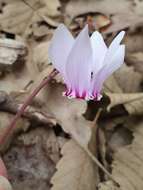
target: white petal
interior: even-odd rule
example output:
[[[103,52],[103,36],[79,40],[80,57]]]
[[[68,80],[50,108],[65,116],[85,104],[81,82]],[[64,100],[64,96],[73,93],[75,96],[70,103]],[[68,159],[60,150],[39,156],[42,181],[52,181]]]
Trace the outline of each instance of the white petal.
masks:
[[[92,50],[90,40],[88,33],[88,26],[85,26],[85,27],[80,33],[76,39],[67,61],[66,68],[66,72],[69,83],[71,88],[76,90],[81,96],[81,93],[89,88],[91,76],[92,56]]]
[[[113,56],[114,56],[115,53],[119,47],[122,40],[125,34],[125,31],[121,31],[114,39],[110,45],[108,50],[104,61],[104,65],[108,64]]]
[[[74,38],[73,37],[64,24],[60,24],[58,28],[55,31],[49,47],[48,54],[49,52],[49,57],[51,60],[55,68],[63,74],[65,73],[65,66],[67,58],[72,47],[74,42]]]
[[[94,87],[93,87],[95,91],[100,92],[101,89],[104,81],[115,71],[124,63],[125,47],[124,45],[120,45],[115,54],[111,60],[110,64],[106,65],[101,69],[97,75],[97,76],[94,82]]]
[[[97,31],[93,33],[91,37],[91,42],[93,53],[93,72],[94,72],[93,74],[98,72],[101,68],[103,66],[103,62],[105,55],[107,51],[107,47],[101,34]]]

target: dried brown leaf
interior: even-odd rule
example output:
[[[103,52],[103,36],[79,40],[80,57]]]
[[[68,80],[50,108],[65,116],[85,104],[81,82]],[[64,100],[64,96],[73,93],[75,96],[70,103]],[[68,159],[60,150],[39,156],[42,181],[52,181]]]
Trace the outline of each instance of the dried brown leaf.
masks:
[[[122,0],[118,2],[113,1],[115,0],[110,1],[112,0],[95,1],[91,0],[87,1],[79,0],[74,0],[72,1],[71,1],[67,4],[66,9],[67,14],[72,18],[73,18],[78,15],[81,14],[89,12],[100,12],[109,15],[109,14],[113,14],[122,13],[127,11],[127,9],[130,10],[131,2],[130,2],[126,0]],[[112,7],[111,5],[112,3]],[[74,6],[74,10],[73,8]],[[106,10],[105,8],[106,6]]]
[[[132,190],[130,189],[134,190],[134,189],[138,190],[142,189],[143,185],[143,170],[142,166],[143,154],[143,144],[142,140],[143,132],[143,124],[142,122],[136,126],[135,125],[134,134],[134,139],[132,143],[132,144],[120,149],[119,150],[115,155],[114,157],[114,161],[112,165],[113,169],[112,173],[119,182],[121,186],[121,189]]]
[[[133,67],[127,67],[129,66],[124,65],[107,80],[104,86],[104,90],[107,95],[110,99],[110,103],[108,107],[108,109],[109,109],[117,105],[124,105],[125,109],[127,110],[129,114],[142,114],[143,112],[143,108],[142,104],[143,98],[143,93],[141,93],[140,84],[142,80],[142,75],[141,75],[133,70]]]
[[[112,166],[112,173],[116,180],[119,182],[120,186],[119,190],[141,190],[143,186],[143,167],[142,163],[143,157],[143,122],[141,122],[136,125],[136,123],[133,124],[135,125],[133,129],[134,133],[133,132],[134,139],[132,143],[132,144],[126,146],[118,149],[114,156],[114,160]],[[111,189],[115,190],[116,189],[114,185],[109,181],[104,184],[102,182],[99,189],[102,190],[106,190]]]
[[[119,69],[105,82],[104,89],[105,92],[120,93],[132,93],[141,92],[141,85],[140,85],[143,79],[143,76],[139,73],[135,71],[133,67],[130,67],[125,64]]]
[[[90,158],[92,163],[94,160],[95,166],[99,166],[111,179],[112,177],[100,163],[96,158],[96,153],[97,149],[96,148],[96,126],[92,126],[96,124],[94,122],[90,122],[85,119],[82,115],[85,111],[86,105],[85,101],[72,99],[70,100],[65,97],[61,96],[63,89],[63,85],[58,84],[56,83],[52,83],[48,89],[47,96],[48,94],[47,105],[48,103],[47,109],[50,109],[50,113],[51,111],[55,117],[60,125],[61,125],[65,132],[69,133],[74,140],[75,140],[79,147],[81,147]],[[57,172],[60,176],[62,166],[60,167]],[[62,179],[60,179],[61,181],[57,182],[62,184],[60,185],[64,185]],[[75,168],[75,170],[78,169],[79,168]],[[69,166],[70,168],[70,164],[69,162]],[[56,185],[56,181],[55,184],[53,185]],[[96,172],[98,172],[97,169]],[[71,186],[73,185],[72,183]],[[58,185],[57,188],[59,187]]]
[[[132,53],[127,55],[126,60],[128,65],[132,65],[135,69],[137,71],[141,73],[142,75],[143,71],[143,52],[135,52],[137,53]]]
[[[42,92],[47,94],[43,95],[45,96],[46,95],[47,100],[45,101],[47,106],[47,110],[48,110],[54,115],[58,122],[66,132],[70,134],[81,144],[87,146],[88,142],[89,143],[91,136],[91,128],[88,126],[91,126],[91,122],[87,121],[82,115],[85,111],[86,107],[86,102],[82,100],[78,100],[74,99],[69,100],[67,97],[62,96],[63,91],[65,90],[63,85],[61,84],[57,84],[56,82],[52,82],[54,83],[49,84],[48,89],[45,89],[47,90]]]
[[[2,13],[0,13],[0,25],[2,29],[8,32],[14,33],[17,34],[27,35],[31,33],[31,28],[29,28],[35,26],[33,25],[40,21],[44,21],[50,24],[57,25],[57,22],[56,22],[47,17],[50,16],[59,16],[60,12],[58,10],[60,4],[58,0],[55,0],[47,3],[45,0],[37,1],[29,0],[31,1],[21,1],[15,0],[7,3],[4,7],[2,11]],[[39,28],[38,24],[37,27],[38,28]],[[19,7],[18,9],[16,8]]]
[[[67,190],[65,189],[72,190],[95,190],[96,188],[97,182],[98,180],[97,169],[91,159],[87,154],[75,141],[71,140],[65,144],[62,150],[62,154],[63,156],[61,160],[59,162],[57,166],[57,170],[58,170],[52,179],[52,183],[53,185],[52,190]]]
[[[3,71],[12,70],[12,69],[14,66],[14,64],[18,66],[20,69],[20,65],[21,67],[23,63],[23,59],[26,53],[26,45],[22,42],[10,39],[0,39],[0,70]],[[15,64],[16,63],[18,64]]]
[[[48,65],[49,67],[50,61],[48,55],[49,41],[47,41],[42,43],[41,43],[37,45],[34,49],[33,54],[33,61],[36,67],[38,68],[39,72],[43,71]]]
[[[115,186],[115,184],[111,181],[107,181],[103,183],[99,183],[98,186],[98,190],[121,190],[119,187]]]
[[[138,10],[131,1],[125,0],[123,0],[116,2],[113,0],[108,0],[96,1],[90,0],[86,1],[80,0],[72,0],[74,1],[69,1],[69,3],[67,3],[66,10],[67,17],[66,21],[69,25],[70,21],[79,15],[83,14],[92,13],[103,13],[111,18],[111,22],[112,24],[105,30],[105,34],[106,33],[116,32],[124,28],[131,27],[129,26],[141,25],[143,22],[143,14],[141,14],[140,15]],[[138,1],[138,7],[140,7],[140,4],[142,5],[140,1]],[[142,9],[140,8],[140,13]],[[95,25],[96,27],[96,22]],[[74,10],[73,8],[74,6]]]
[[[143,114],[143,93],[107,93],[107,94],[109,97],[111,102],[109,106],[108,105],[108,109],[109,109],[115,106],[116,105],[123,104],[125,107],[129,114]]]

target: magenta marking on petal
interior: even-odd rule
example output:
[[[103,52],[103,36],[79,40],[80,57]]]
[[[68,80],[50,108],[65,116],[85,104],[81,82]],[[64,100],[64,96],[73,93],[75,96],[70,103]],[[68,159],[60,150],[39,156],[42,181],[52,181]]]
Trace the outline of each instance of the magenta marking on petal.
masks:
[[[78,90],[74,90],[70,89],[67,88],[65,92],[64,91],[63,95],[66,96],[71,99],[72,98],[82,99],[85,100],[89,101],[90,100],[97,100],[98,98],[97,99],[97,94],[95,91],[95,93],[90,95],[87,91],[84,91],[81,93],[80,94]]]
[[[95,91],[92,95],[94,97],[93,100],[98,101],[100,101],[102,97],[102,95],[98,92]]]
[[[87,94],[85,90],[82,94],[82,98],[85,99]]]
[[[66,87],[66,91],[64,93],[65,96],[69,96],[72,92],[72,89],[70,89]]]
[[[76,93],[76,98],[81,99],[86,99],[87,92],[85,91],[82,92],[82,95],[80,95],[80,94],[77,90]]]

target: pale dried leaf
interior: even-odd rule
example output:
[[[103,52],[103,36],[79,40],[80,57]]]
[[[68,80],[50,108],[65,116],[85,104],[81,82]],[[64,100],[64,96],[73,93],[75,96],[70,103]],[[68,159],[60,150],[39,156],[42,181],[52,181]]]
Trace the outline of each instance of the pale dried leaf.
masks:
[[[0,39],[0,70],[3,71],[12,69],[13,64],[16,62],[20,69],[20,63],[22,66],[23,62],[23,59],[26,53],[26,46],[24,42],[22,42],[10,39]]]
[[[128,65],[132,65],[135,69],[137,71],[141,73],[142,75],[143,71],[143,52],[135,52],[137,53],[133,53],[127,54],[127,56],[126,60]]]
[[[131,114],[142,114],[143,112],[143,93],[107,93],[107,94],[109,97],[111,102],[108,107],[108,109],[109,109],[115,106],[116,105],[123,104],[130,115]]]
[[[112,166],[112,174],[118,182],[120,185],[120,190],[141,190],[143,186],[143,166],[142,162],[143,158],[143,122],[140,122],[137,126],[135,122],[134,125],[135,125],[133,129],[131,129],[135,132],[133,133],[134,137],[132,144],[126,146],[119,149],[114,155],[114,160]],[[109,181],[104,184],[105,183],[100,183],[100,190],[106,190],[111,189],[116,190],[115,185]]]
[[[120,149],[119,150],[116,154],[115,152],[114,161],[112,165],[113,169],[113,171],[112,172],[115,177],[121,186],[121,189],[124,190],[141,190],[143,186],[143,169],[142,165],[143,155],[143,139],[143,123],[141,123],[137,126],[135,126],[134,133],[134,139],[132,144]]]
[[[143,76],[139,73],[135,71],[133,67],[130,67],[125,64],[123,64],[121,68],[116,71],[113,75],[112,74],[106,82],[105,80],[104,88],[105,92],[120,93],[124,92],[127,93],[139,92],[141,91],[141,87],[140,85],[143,79]]]
[[[0,90],[3,91],[10,93],[10,92],[15,91],[25,91],[24,89],[27,84],[31,81],[31,77],[30,77],[28,72],[26,68],[24,68],[22,72],[16,72],[10,73],[1,78],[0,83]]]
[[[34,24],[40,21],[44,21],[50,24],[57,25],[57,21],[56,23],[48,17],[49,16],[59,16],[60,12],[59,13],[58,9],[60,6],[60,4],[58,0],[55,0],[47,3],[45,0],[37,1],[29,0],[31,1],[22,1],[14,0],[16,1],[11,1],[3,7],[2,13],[0,13],[0,25],[2,29],[8,32],[14,33],[17,34],[21,34],[25,36],[29,35],[31,32],[31,26],[32,28]],[[37,24],[37,28],[39,27]],[[18,6],[18,10],[17,8]]]
[[[98,179],[97,173],[97,169],[91,159],[87,154],[75,141],[71,140],[65,144],[62,150],[62,154],[63,156],[61,160],[59,162],[57,166],[57,171],[52,179],[52,183],[53,185],[52,190],[95,190],[96,188],[97,183]]]
[[[48,55],[49,41],[45,42],[39,44],[34,48],[33,57],[33,61],[37,68],[38,68],[39,72],[43,71],[48,65],[49,67],[50,61]]]
[[[107,181],[103,183],[99,183],[98,186],[98,190],[120,190],[120,188],[115,185],[112,181]]]
[[[9,182],[5,177],[1,176],[0,177],[0,189],[3,190],[12,190],[12,187]]]
[[[104,87],[103,85],[103,90],[105,93],[109,92],[112,93],[110,92],[114,93],[114,92],[118,93],[122,93],[122,89],[121,88],[118,84],[115,77],[115,74],[111,75],[105,82]]]
[[[61,125],[65,132],[69,133],[70,134],[79,142],[84,146],[87,146],[91,138],[91,130],[90,126],[92,125],[92,122],[86,120],[82,115],[85,111],[87,106],[85,101],[77,99],[70,99],[70,100],[62,95],[65,89],[64,85],[57,83],[53,81],[52,83],[49,83],[47,89],[43,90],[38,96],[41,100],[45,100],[45,109],[46,109],[51,113],[52,113],[57,120],[57,122]]]
[[[133,70],[133,67],[129,67],[124,64],[120,69],[116,72],[105,82],[104,89],[105,92],[110,99],[110,103],[108,107],[108,110],[113,107],[117,105],[124,105],[125,108],[129,114],[142,114],[143,112],[143,108],[142,104],[143,100],[143,94],[141,91],[141,87],[140,85],[142,81],[142,75],[138,73]]]
[[[67,4],[66,11],[69,17],[70,16],[72,18],[80,14],[86,13],[89,12],[100,12],[109,15],[109,14],[113,14],[122,13],[127,11],[127,9],[130,10],[131,2],[127,1],[128,0],[123,0],[116,2],[114,0],[110,1],[112,0],[95,1],[91,0],[87,1],[79,0],[75,0],[71,1]],[[112,7],[111,5],[112,3]],[[74,6],[74,10],[73,8]],[[105,8],[106,6],[106,10]]]
[[[31,18],[33,18],[33,14],[35,14],[31,8],[30,8],[21,1],[16,1],[9,3],[4,7],[3,11],[4,12],[0,14],[0,24],[3,29],[4,30],[8,31],[12,33],[20,34],[26,31],[27,28],[31,22]],[[18,9],[16,8],[19,7]]]
[[[46,1],[48,0],[43,0],[43,1],[45,4],[47,8],[46,12],[48,16],[55,17],[59,16],[60,15],[60,11],[59,11],[61,7],[60,1],[58,0]]]
[[[67,169],[71,170],[72,165],[71,162],[76,164],[76,163],[81,163],[82,158],[85,161],[86,157],[91,160],[85,162],[87,162],[89,166],[91,164],[89,162],[93,163],[91,158],[89,158],[88,154],[85,150],[86,148],[87,150],[90,145],[90,149],[95,156],[96,154],[96,145],[95,140],[96,132],[92,132],[92,122],[87,121],[82,115],[85,111],[86,107],[86,102],[81,100],[72,99],[70,100],[66,97],[62,96],[62,92],[64,91],[64,86],[55,82],[51,83],[49,83],[49,85],[45,92],[43,91],[45,93],[44,98],[47,97],[47,109],[54,115],[58,122],[64,130],[66,132],[71,135],[71,136],[76,142],[76,143],[73,148],[68,146],[68,148],[64,148],[63,151],[63,159],[62,157],[60,167],[58,164],[58,170],[55,176],[63,175],[63,170]],[[81,164],[79,166],[79,168],[77,164],[73,168],[73,172],[68,175],[65,176],[67,176],[67,180],[63,177],[58,179],[60,181],[53,181],[51,182],[55,185],[55,189],[60,189],[67,188],[66,181],[67,181],[69,180],[68,185],[69,188],[74,189],[77,187],[75,185],[78,183],[73,181],[77,179],[76,174],[81,176],[82,175],[81,170]],[[93,174],[89,171],[84,174],[89,182],[87,185],[91,185],[89,188],[93,186],[90,183],[89,178],[93,178],[92,176]],[[70,155],[68,157],[68,158],[69,163],[65,158],[64,154],[68,154],[69,151]],[[74,155],[72,149],[76,150],[76,153],[77,157],[73,158],[72,156]],[[94,171],[96,175],[94,175],[94,179],[95,181],[97,174],[98,176],[97,172],[97,169]],[[81,184],[77,188],[79,188],[83,189],[83,185]],[[96,163],[94,167],[93,168],[97,168]],[[81,154],[81,156],[80,158],[79,156]],[[89,175],[88,177],[85,175]],[[53,177],[54,179],[57,177]],[[87,188],[85,185],[85,189]],[[81,151],[83,152],[82,155]],[[97,183],[97,181],[94,182]]]
[[[139,12],[132,2],[133,1],[123,0],[116,2],[113,0],[108,0],[96,1],[90,0],[86,1],[80,0],[73,0],[68,2],[66,8],[67,19],[66,17],[66,21],[69,25],[70,21],[79,15],[83,14],[92,13],[103,13],[111,18],[111,23],[112,23],[105,31],[105,33],[117,32],[118,31],[124,28],[125,28],[139,24],[141,24],[143,21],[143,15],[141,14],[139,14]],[[138,8],[140,4],[141,4],[139,0],[138,4]],[[142,9],[140,7],[140,11],[140,13]]]
[[[136,31],[136,27],[133,31],[134,32],[128,33],[126,33],[125,43],[126,45],[126,50],[127,56],[129,53],[133,53],[134,54],[135,52],[139,52],[143,51],[143,47],[142,43],[143,39],[142,31],[138,32]],[[142,27],[142,24],[141,25]]]

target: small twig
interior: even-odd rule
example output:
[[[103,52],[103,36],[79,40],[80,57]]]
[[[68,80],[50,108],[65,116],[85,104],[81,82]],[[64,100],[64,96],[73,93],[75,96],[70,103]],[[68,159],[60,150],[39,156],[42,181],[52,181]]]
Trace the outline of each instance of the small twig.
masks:
[[[118,183],[114,178],[106,169],[100,162],[93,154],[90,150],[89,148],[89,144],[86,146],[84,146],[73,137],[73,138],[78,144],[88,155],[95,164],[105,173],[106,173],[109,178],[119,187],[119,184]],[[95,130],[97,130],[95,127],[97,126],[97,122],[101,113],[102,109],[100,108],[97,113],[92,125],[92,128],[93,126]]]
[[[120,185],[119,184],[114,178],[106,169],[95,156],[91,153],[89,149],[88,148],[86,149],[85,150],[89,156],[98,167],[105,173],[106,173],[106,174],[119,188]]]
[[[119,186],[118,182],[116,182],[116,180],[114,178],[106,169],[100,162],[92,153],[89,149],[88,147],[84,147],[85,152],[86,151],[89,156],[93,161],[106,175],[118,186]],[[103,108],[99,108],[99,109],[93,122],[93,127],[96,127],[97,126],[97,122],[101,113],[102,109]]]
[[[0,145],[6,140],[9,134],[15,127],[17,121],[21,116],[24,112],[27,107],[29,106],[33,99],[39,92],[41,89],[45,87],[50,80],[58,74],[58,71],[57,70],[53,70],[46,78],[44,78],[37,88],[35,88],[33,92],[28,97],[25,101],[24,103],[19,110],[15,116],[13,120],[8,128],[5,133],[0,140]]]
[[[95,117],[95,118],[93,122],[93,126],[95,127],[99,118],[102,111],[102,108],[99,108]]]

